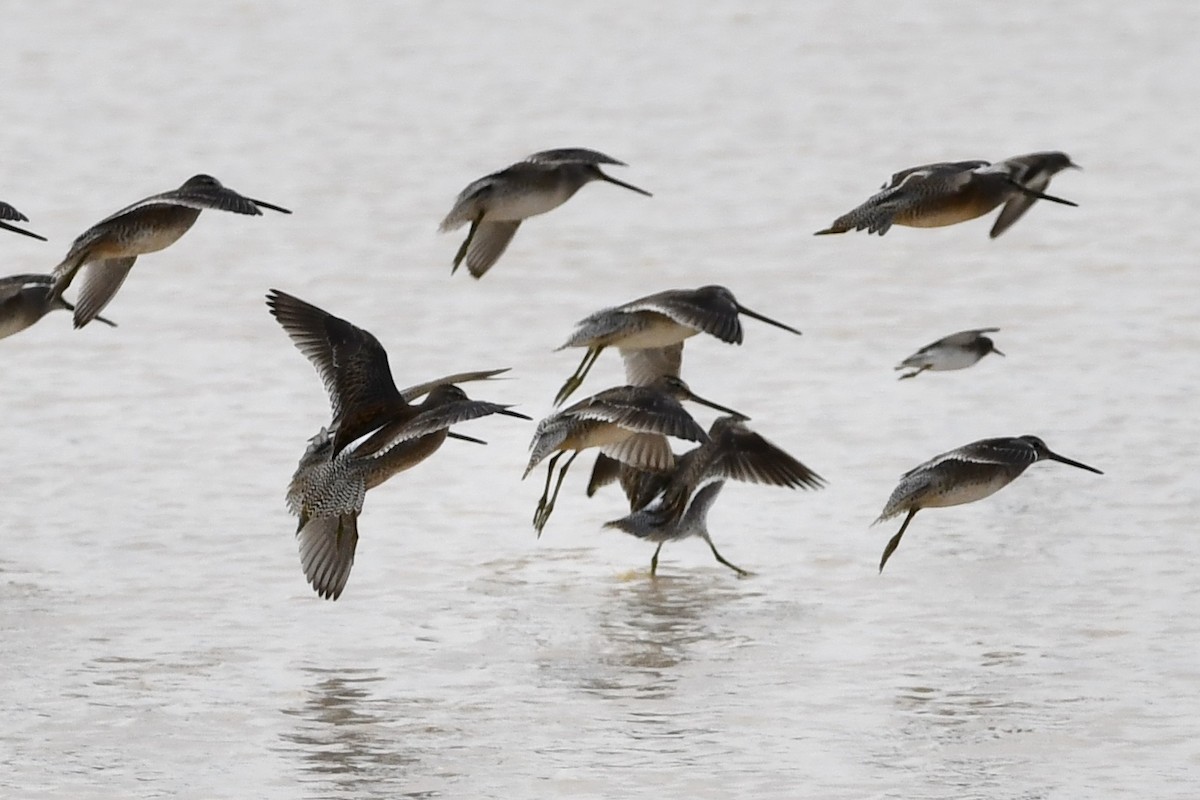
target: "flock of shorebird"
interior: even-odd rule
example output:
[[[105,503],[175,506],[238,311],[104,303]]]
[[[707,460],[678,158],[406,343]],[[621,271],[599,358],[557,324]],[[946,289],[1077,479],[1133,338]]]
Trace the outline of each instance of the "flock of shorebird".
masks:
[[[684,342],[703,332],[731,345],[743,343],[742,316],[797,334],[801,331],[744,307],[723,285],[663,291],[597,312],[581,320],[562,347],[586,349],[580,365],[559,390],[554,403],[560,407],[582,383],[603,350],[615,347],[624,361],[627,384],[605,390],[559,410],[537,424],[525,476],[549,458],[544,489],[532,522],[539,536],[548,521],[569,467],[583,449],[599,450],[587,489],[588,496],[617,481],[629,502],[630,514],[605,524],[656,544],[649,573],[654,577],[663,543],[695,536],[705,540],[717,561],[741,575],[748,574],[718,553],[706,527],[707,512],[727,480],[815,490],[825,483],[819,475],[747,426],[748,416],[696,396],[680,377]],[[530,420],[508,406],[469,398],[458,384],[486,380],[506,369],[457,373],[403,389],[396,388],[383,346],[372,334],[291,294],[272,289],[267,295],[268,310],[317,371],[330,397],[333,418],[310,441],[287,490],[287,506],[299,519],[297,534],[304,576],[322,598],[337,599],[346,586],[358,542],[357,522],[367,491],[428,458],[448,438],[483,443],[450,428],[493,413]],[[0,278],[0,339],[19,332],[55,309],[72,310],[76,329],[94,320],[115,324],[100,315],[122,285],[137,257],[172,245],[207,208],[257,216],[264,208],[287,214],[288,209],[238,194],[210,176],[197,175],[176,189],[145,198],[101,220],[78,237],[52,273]],[[863,230],[883,235],[894,225],[935,228],[977,218],[1003,205],[990,236],[1002,234],[1038,200],[1076,205],[1045,193],[1054,174],[1074,165],[1064,153],[1044,151],[994,162],[969,161],[928,164],[897,172],[876,194],[817,235]],[[440,226],[443,232],[470,225],[453,261],[479,279],[497,262],[523,220],[558,208],[588,182],[605,181],[649,197],[651,193],[606,174],[600,166],[624,164],[595,150],[573,148],[544,151],[467,185]],[[968,503],[993,494],[1039,460],[1053,460],[1097,473],[1096,469],[1054,453],[1035,435],[977,441],[940,455],[904,474],[876,522],[907,513],[900,529],[887,544],[878,567],[882,570],[918,510]],[[899,377],[969,367],[997,348],[987,335],[996,327],[955,332],[919,350],[895,368],[913,370]],[[40,235],[13,224],[29,221],[12,206],[0,202],[0,228],[44,240]],[[684,400],[724,412],[706,432],[683,408]],[[672,451],[667,437],[698,443],[682,455]],[[67,303],[62,293],[81,275],[76,304]]]

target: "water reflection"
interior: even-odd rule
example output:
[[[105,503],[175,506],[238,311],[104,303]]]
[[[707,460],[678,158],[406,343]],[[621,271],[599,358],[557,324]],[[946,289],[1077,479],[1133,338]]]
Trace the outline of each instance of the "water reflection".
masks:
[[[1056,726],[1053,709],[1030,694],[1028,655],[1023,649],[989,650],[955,666],[943,666],[924,674],[910,673],[906,677],[914,681],[898,687],[894,703],[898,713],[892,733],[880,742],[880,751],[870,762],[894,768],[919,763],[921,772],[935,771],[944,787],[954,787],[956,798],[992,798],[1002,790],[1022,798],[1042,798],[1050,790],[1044,779],[1029,768],[1028,759],[1044,738],[1039,735]]]
[[[1028,722],[1023,726],[1015,720],[1029,720],[1037,713],[1033,704],[1020,698],[1024,687],[1021,677],[1026,668],[1026,653],[1021,649],[987,651],[978,655],[978,664],[967,674],[947,675],[942,688],[923,685],[911,685],[898,688],[896,707],[906,713],[909,725],[916,726],[910,733],[923,737],[960,739],[965,736],[992,738],[1008,733],[1029,732]],[[934,728],[963,727],[968,729],[952,734],[936,733]],[[948,688],[955,683],[968,685],[961,688]]]
[[[597,645],[595,657],[580,670],[574,686],[606,705],[609,719],[622,731],[634,752],[647,748],[656,757],[674,753],[680,758],[716,739],[720,725],[710,706],[687,700],[687,687],[712,680],[708,670],[717,667],[739,647],[749,641],[724,612],[750,594],[747,582],[715,579],[710,573],[648,580],[643,573],[610,588],[596,612],[595,628]]]
[[[748,596],[744,581],[716,581],[708,574],[659,577],[652,581],[636,575],[631,581],[613,587],[599,613],[598,630],[605,641],[604,662],[629,674],[643,676],[642,692],[662,696],[674,688],[681,664],[690,658],[699,644],[723,646],[747,639],[721,617],[719,608]]]
[[[300,708],[283,709],[283,713],[296,719],[295,729],[280,736],[289,746],[285,749],[300,756],[306,783],[319,784],[317,797],[339,798],[398,797],[430,797],[438,794],[433,789],[414,788],[414,768],[420,761],[420,751],[404,742],[402,724],[407,718],[397,704],[372,696],[371,685],[384,679],[374,670],[330,670],[310,669],[317,679]]]
[[[528,618],[525,607],[488,608],[491,616],[522,621],[515,624],[525,637],[524,644],[535,643],[535,661],[543,687],[573,687],[604,698],[667,698],[674,690],[681,670],[702,648],[703,658],[752,642],[751,637],[728,622],[722,612],[736,604],[763,596],[751,581],[729,579],[727,575],[704,571],[648,579],[646,570],[638,570],[598,583],[589,575],[586,591],[579,592],[562,578],[551,562],[578,562],[590,556],[590,550],[558,548],[530,558],[497,560],[485,564],[487,572],[472,583],[472,588],[491,597],[508,598],[531,592],[538,596],[537,604],[559,609]],[[533,618],[539,622],[524,627]]]
[[[1004,733],[1021,732],[1028,729],[1007,727],[997,724],[1003,719],[1011,718],[1016,711],[1032,709],[1031,704],[1006,697],[995,697],[992,692],[975,689],[939,689],[921,686],[901,687],[896,704],[921,720],[920,730],[927,732],[928,726],[973,726],[983,735],[1000,735]]]
[[[562,709],[572,734],[570,742],[551,736],[531,747],[538,758],[576,769],[581,746],[617,759],[625,769],[658,771],[665,763],[709,768],[710,758],[725,751],[729,695],[713,696],[708,691],[713,685],[726,685],[728,672],[735,672],[752,635],[743,629],[746,597],[758,602],[758,589],[749,581],[739,581],[704,571],[650,580],[644,569],[621,576],[591,574],[586,592],[563,589],[572,602],[541,618],[528,632],[534,643],[535,689],[539,708],[549,700]]]

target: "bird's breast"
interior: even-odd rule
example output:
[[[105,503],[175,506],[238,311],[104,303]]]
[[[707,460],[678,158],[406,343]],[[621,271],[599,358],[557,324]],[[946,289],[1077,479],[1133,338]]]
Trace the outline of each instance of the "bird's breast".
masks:
[[[957,347],[938,347],[925,352],[915,359],[909,359],[919,363],[908,365],[922,367],[935,371],[946,371],[966,368],[971,366],[980,360],[982,355],[975,351]]]
[[[1004,199],[1004,193],[965,189],[953,194],[926,199],[898,212],[894,218],[894,223],[909,227],[926,228],[947,226],[974,219],[988,213],[997,207]]]
[[[46,290],[39,289],[40,298],[30,291],[23,291],[0,304],[0,339],[8,337],[29,327],[38,321],[49,310],[45,301]]]
[[[91,248],[91,258],[109,258],[133,256],[160,251],[173,244],[191,228],[201,212],[197,209],[175,206],[142,209],[126,218],[119,218],[111,223],[111,230]]]
[[[601,447],[622,442],[635,433],[612,423],[588,420],[574,425],[565,440],[560,446],[560,450],[581,450],[594,447]]]
[[[395,475],[417,465],[437,451],[447,438],[448,429],[444,429],[400,444],[380,456],[373,458],[369,466],[365,467],[366,488],[371,489],[380,485]]]
[[[484,217],[484,221],[519,221],[551,211],[566,202],[574,193],[577,188],[561,183],[553,184],[528,184],[513,186],[498,186],[487,203]]]
[[[610,337],[605,344],[618,346],[624,349],[637,350],[663,348],[678,344],[698,333],[697,329],[681,324],[660,313],[649,311],[641,311],[634,314],[630,324]]]
[[[927,489],[918,500],[921,508],[946,507],[974,502],[990,496],[1011,482],[1014,477],[1008,471],[999,469],[992,474],[964,479],[949,472],[934,475]]]

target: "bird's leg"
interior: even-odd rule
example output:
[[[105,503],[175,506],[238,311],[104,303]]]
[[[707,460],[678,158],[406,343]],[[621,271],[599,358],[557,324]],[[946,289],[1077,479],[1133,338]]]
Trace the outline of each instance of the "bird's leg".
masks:
[[[651,579],[656,577],[656,573],[659,555],[664,542],[660,542],[657,547],[652,557],[651,564],[650,575]]]
[[[534,518],[534,528],[538,529],[538,536],[541,537],[541,529],[546,527],[546,523],[550,520],[550,516],[554,509],[554,503],[558,498],[558,490],[563,487],[563,480],[566,476],[566,470],[571,469],[571,464],[581,452],[576,449],[566,461],[562,469],[558,470],[558,480],[554,485],[554,491],[544,505],[539,506],[538,513]],[[546,475],[546,490],[550,489],[550,475]],[[550,471],[554,471],[554,463],[550,462]],[[557,454],[562,457],[562,452]]]
[[[914,508],[909,511],[900,529],[895,536],[891,538],[885,548],[880,562],[879,571],[881,573],[888,559],[898,546],[903,535],[910,522],[919,509]]]
[[[562,386],[555,398],[555,406],[559,405],[582,384],[583,380],[594,364],[603,348],[590,348],[585,355],[576,371]]]
[[[549,505],[552,509],[569,468],[578,455],[580,451],[574,451],[569,459],[564,464],[560,470],[558,478],[555,484],[554,490],[550,498]]]
[[[535,526],[537,530],[539,537],[542,530],[554,508],[555,502],[569,468],[579,453],[579,451],[574,451],[571,456],[560,469],[558,478],[553,491],[548,502],[541,511],[540,518],[540,522],[535,522]]]
[[[547,470],[547,475],[543,493],[540,498],[533,520],[533,524],[537,527],[540,518],[547,503],[550,490],[550,486],[555,466],[562,454],[562,451],[554,455],[549,462]]]
[[[915,377],[930,368],[930,365],[925,365],[913,372],[901,375],[898,379],[900,380],[907,379]]]
[[[746,577],[752,573],[739,567],[726,560],[718,551],[710,537],[706,534],[704,537],[717,561],[735,571],[741,577]]]
[[[452,274],[457,270],[467,253],[470,244],[484,215],[481,212],[472,222],[467,235],[455,256],[452,268]]]

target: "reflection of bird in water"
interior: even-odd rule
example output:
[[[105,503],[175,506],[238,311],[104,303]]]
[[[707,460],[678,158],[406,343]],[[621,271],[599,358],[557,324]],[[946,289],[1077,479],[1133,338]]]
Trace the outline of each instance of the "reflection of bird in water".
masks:
[[[664,543],[697,536],[705,540],[718,562],[745,576],[749,573],[728,561],[718,552],[707,529],[707,514],[728,479],[791,488],[817,489],[825,483],[820,476],[733,417],[721,417],[714,421],[704,443],[679,457],[673,470],[667,473],[644,472],[622,465],[617,476],[630,502],[632,514],[605,524],[658,544],[651,561],[650,576],[656,575],[659,554]],[[590,492],[612,475],[597,476],[594,471]]]
[[[1006,355],[995,347],[993,340],[983,334],[997,332],[999,328],[985,328],[958,332],[942,338],[922,348],[895,367],[896,370],[911,369],[915,371],[901,375],[900,379],[912,378],[927,370],[934,371],[946,371],[963,369],[973,365],[989,353],[994,353],[1000,356]]]
[[[452,273],[465,260],[472,277],[481,278],[502,255],[521,223],[527,218],[548,212],[562,205],[587,183],[598,180],[614,184],[649,197],[649,192],[609,176],[600,169],[601,165],[626,165],[622,162],[596,151],[580,148],[565,148],[538,152],[500,171],[474,181],[461,192],[440,227],[444,233],[470,223],[469,231],[454,259]]]
[[[333,430],[323,429],[312,439],[288,487],[288,506],[299,518],[298,536],[302,566],[309,582],[321,597],[336,600],[345,587],[353,562],[358,539],[357,522],[367,491],[430,457],[448,437],[480,442],[449,430],[451,426],[493,414],[529,419],[503,405],[472,400],[454,383],[493,377],[504,370],[461,373],[399,391],[393,382],[385,349],[372,334],[299,299],[273,289],[268,295],[268,306],[299,348],[313,363],[329,391],[334,413]],[[425,395],[423,403],[411,402]]]
[[[693,290],[669,290],[646,296],[615,307],[603,309],[581,320],[569,340],[558,349],[580,347],[588,348],[577,370],[564,384],[554,401],[559,405],[577,389],[603,350],[615,346],[626,360],[628,383],[640,386],[665,373],[678,376],[682,342],[702,332],[728,343],[741,344],[744,338],[739,315],[744,315],[796,334],[798,330],[757,313],[740,304],[728,288],[712,285]],[[669,352],[675,360],[674,364],[663,362],[647,367],[642,360],[660,358]]]
[[[893,224],[919,228],[942,227],[974,219],[990,212],[1002,204],[1007,204],[991,233],[993,238],[1003,232],[1038,199],[1073,206],[1078,204],[1043,193],[1049,181],[1048,166],[1030,166],[1021,159],[1031,159],[1036,153],[991,164],[985,161],[942,162],[913,167],[895,173],[879,192],[854,209],[838,218],[826,229],[818,231],[816,235],[838,234],[853,230],[864,230],[884,236]],[[1067,158],[1065,166],[1073,166]]]
[[[287,752],[296,754],[305,772],[304,781],[331,781],[338,785],[339,797],[375,797],[382,790],[392,789],[392,796],[399,796],[410,780],[412,767],[418,762],[417,751],[395,724],[396,719],[405,717],[409,709],[397,708],[371,693],[371,685],[383,680],[374,670],[342,670],[337,671],[310,670],[320,678],[308,688],[300,707],[283,709],[283,713],[294,721],[292,729],[280,734]]]
[[[689,670],[679,668],[696,658],[705,659],[712,649],[734,648],[751,642],[755,636],[721,610],[762,599],[762,591],[746,584],[710,580],[698,573],[684,572],[661,576],[652,581],[614,582],[595,607],[595,626],[603,645],[591,651],[594,657],[587,670],[586,691],[608,699],[627,700],[671,699],[679,688],[688,686]],[[628,734],[635,738],[660,738],[663,724],[679,724],[679,710],[676,705],[656,706],[639,711]],[[696,717],[689,720],[689,730],[702,733],[713,719]],[[545,670],[563,672],[562,659],[546,660]],[[572,663],[565,681],[577,677],[580,669]]]
[[[908,512],[900,529],[886,545],[879,566],[880,573],[896,548],[915,514],[923,508],[945,507],[973,502],[988,497],[1016,479],[1031,465],[1041,460],[1052,460],[1102,475],[1097,469],[1054,453],[1035,435],[980,440],[939,455],[905,473],[875,523]]]
[[[539,536],[554,508],[555,502],[566,474],[581,450],[596,447],[610,457],[644,470],[663,471],[674,466],[674,458],[666,436],[701,441],[707,438],[704,431],[680,404],[684,400],[690,400],[723,412],[740,416],[736,412],[695,395],[683,380],[673,376],[663,376],[648,386],[622,386],[606,390],[583,400],[542,420],[538,425],[530,445],[531,456],[523,477],[527,476],[543,460],[550,456],[545,487],[535,512],[533,524]],[[560,470],[552,494],[550,486],[558,460],[569,450],[573,453]]]
[[[60,297],[54,298],[52,294],[53,278],[48,275],[26,274],[0,278],[0,339],[13,335],[33,325],[52,310],[73,310],[74,306]],[[97,320],[115,328],[115,323],[98,315]]]

